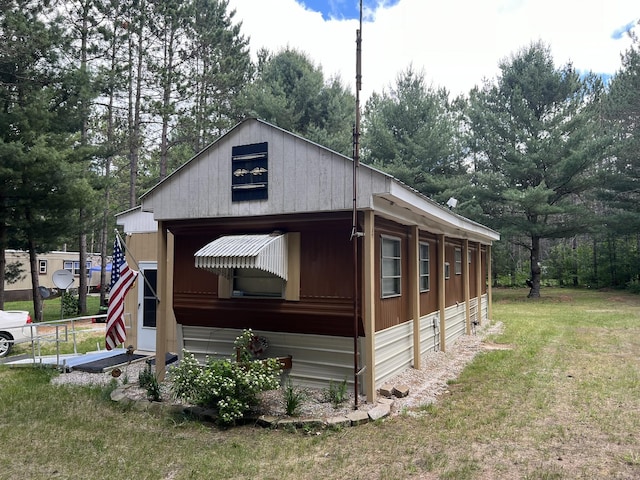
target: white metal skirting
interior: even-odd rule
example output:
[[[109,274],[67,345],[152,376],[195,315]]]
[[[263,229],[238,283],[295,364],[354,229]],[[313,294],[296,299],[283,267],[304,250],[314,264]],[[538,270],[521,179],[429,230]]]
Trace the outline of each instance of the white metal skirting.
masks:
[[[478,304],[477,297],[475,297],[470,300],[469,306],[470,304],[470,321],[473,325],[474,322],[480,322],[480,318],[478,314]]]
[[[292,369],[285,373],[295,386],[325,388],[332,382],[343,382],[346,378],[349,388],[353,390],[354,363],[353,338],[263,331],[255,330],[253,334],[265,337],[268,342],[267,357],[292,356]],[[178,325],[179,336],[178,340],[183,349],[195,355],[200,363],[205,363],[207,355],[211,358],[235,358],[234,340],[242,333],[242,329],[213,328]],[[363,352],[360,343],[358,352]]]
[[[444,334],[445,334],[445,345],[448,346],[452,344],[460,337],[466,333],[466,307],[464,302],[446,308],[445,311],[446,326]]]
[[[485,294],[481,296],[481,323],[485,323],[489,320],[488,315],[488,296],[489,295]]]
[[[435,351],[439,350],[440,335],[439,314],[439,310],[421,318],[420,327],[420,343],[421,355],[431,351]]]
[[[379,331],[375,335],[375,380],[376,388],[392,377],[413,366],[413,322],[409,321],[402,324]]]

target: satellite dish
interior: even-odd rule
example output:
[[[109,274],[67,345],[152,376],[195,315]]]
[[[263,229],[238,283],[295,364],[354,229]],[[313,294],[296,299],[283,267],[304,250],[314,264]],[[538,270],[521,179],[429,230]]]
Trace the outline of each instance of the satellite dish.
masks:
[[[52,280],[56,287],[62,290],[67,290],[74,282],[74,275],[67,270],[58,270],[53,273]]]
[[[458,201],[456,198],[452,197],[451,196],[447,202],[447,207],[448,205],[449,209],[452,209],[456,207],[458,203]]]
[[[38,289],[39,293],[42,298],[42,299],[46,299],[50,297],[50,292],[48,288],[43,286],[39,286]]]

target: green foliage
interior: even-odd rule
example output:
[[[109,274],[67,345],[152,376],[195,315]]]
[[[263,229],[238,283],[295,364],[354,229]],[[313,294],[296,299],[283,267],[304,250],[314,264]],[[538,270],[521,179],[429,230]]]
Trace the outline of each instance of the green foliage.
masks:
[[[26,276],[23,269],[22,270],[23,264],[17,260],[16,262],[8,263],[5,268],[5,276],[4,278],[7,284],[12,284],[24,279]]]
[[[65,291],[61,296],[62,306],[62,313],[64,318],[68,318],[73,317],[78,315],[78,297],[69,291]]]
[[[410,68],[398,75],[396,85],[380,94],[374,93],[366,103],[363,124],[363,161],[385,170],[410,186],[429,196],[436,195],[444,196],[446,191],[451,191],[456,178],[462,176],[466,171],[457,139],[457,123],[446,90],[427,87],[423,73],[418,73]]]
[[[219,416],[219,421],[223,424],[232,424],[243,416],[258,400],[257,393],[278,388],[279,384],[280,364],[277,359],[273,359],[236,362],[226,359],[208,359],[204,366],[200,366],[196,358],[191,353],[184,351],[180,364],[170,369],[170,375],[173,382],[173,391],[176,396],[198,405],[217,408]]]
[[[139,379],[138,379],[140,387],[146,389],[147,394],[147,398],[152,401],[161,401],[161,393],[160,386],[158,380],[156,376],[152,370],[150,362],[147,362],[144,370],[139,372]]]
[[[533,281],[532,296],[539,295],[542,256],[541,239],[570,237],[588,231],[595,223],[591,205],[577,200],[596,186],[595,167],[606,157],[609,137],[602,133],[600,103],[603,92],[602,84],[592,77],[581,78],[570,64],[556,69],[548,47],[538,41],[521,50],[500,64],[500,75],[494,84],[488,83],[471,91],[467,111],[467,143],[473,162],[473,202],[480,206],[483,216],[475,220],[485,221],[505,235],[527,239],[525,246],[530,249],[530,277]]]
[[[294,386],[290,379],[289,379],[284,387],[283,396],[284,405],[286,414],[290,416],[297,416],[300,408],[306,397],[306,395],[304,391]]]
[[[329,386],[325,392],[325,397],[327,401],[331,402],[335,409],[337,407],[346,401],[348,393],[347,388],[347,380],[345,379],[341,382],[335,382],[331,379]]]
[[[639,132],[640,106],[640,41],[637,36],[632,35],[633,43],[622,57],[622,67],[612,80],[605,105],[607,126],[615,135],[611,158],[600,171],[601,178],[599,197],[605,202],[608,218],[616,232],[637,233],[640,229],[640,136]]]
[[[257,117],[323,145],[345,155],[352,155],[352,129],[355,100],[344,86],[339,78],[325,80],[321,67],[314,65],[307,55],[294,49],[287,48],[275,54],[262,51],[257,77],[243,92],[246,114]]]

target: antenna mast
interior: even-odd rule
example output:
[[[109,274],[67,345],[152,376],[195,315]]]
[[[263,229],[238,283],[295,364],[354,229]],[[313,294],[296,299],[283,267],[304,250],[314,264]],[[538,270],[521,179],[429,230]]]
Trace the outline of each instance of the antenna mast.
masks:
[[[359,339],[358,302],[360,294],[358,278],[359,274],[358,263],[358,238],[362,237],[363,233],[358,231],[357,200],[357,173],[359,165],[360,153],[360,100],[361,80],[362,76],[361,71],[361,64],[362,0],[359,1],[359,27],[356,33],[356,87],[355,124],[353,130],[353,202],[352,223],[351,240],[353,243],[354,282],[353,301],[353,338],[354,344],[353,348],[354,352],[354,409],[358,410],[358,405],[359,385],[358,378],[361,373],[359,370],[358,339]]]

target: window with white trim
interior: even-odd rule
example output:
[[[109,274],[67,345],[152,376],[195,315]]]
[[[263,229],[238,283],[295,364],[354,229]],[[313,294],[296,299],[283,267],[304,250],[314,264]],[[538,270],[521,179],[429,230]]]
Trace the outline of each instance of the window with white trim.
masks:
[[[444,269],[444,274],[445,280],[448,280],[450,277],[450,266],[449,262],[445,262]]]
[[[81,274],[80,261],[63,261],[63,269],[68,271],[72,273],[77,276]],[[86,261],[85,274],[89,276],[92,265],[90,261]]]
[[[47,263],[48,263],[46,259],[43,259],[39,260],[39,274],[46,274],[47,272]]]
[[[455,275],[461,275],[462,273],[462,252],[461,248],[455,248],[454,255],[454,271]]]
[[[382,236],[381,239],[381,295],[383,298],[401,295],[401,246],[400,239],[392,237]]]
[[[429,244],[420,242],[419,247],[419,276],[420,292],[425,292],[430,290],[430,267],[429,248]]]

